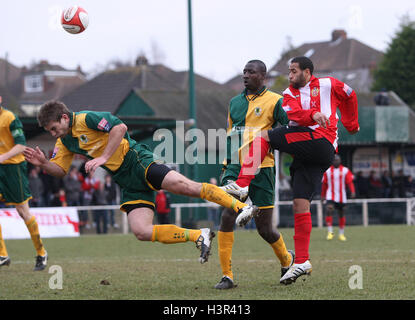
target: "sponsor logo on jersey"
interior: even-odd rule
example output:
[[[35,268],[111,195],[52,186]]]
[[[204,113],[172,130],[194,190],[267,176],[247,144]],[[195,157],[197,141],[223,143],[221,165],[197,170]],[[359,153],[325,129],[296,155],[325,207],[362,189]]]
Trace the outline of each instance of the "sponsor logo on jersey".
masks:
[[[83,143],[87,143],[88,141],[88,139],[86,135],[84,134],[83,133],[80,137],[81,142]]]
[[[106,131],[108,132],[110,129],[110,125],[106,119],[104,118],[102,118],[100,122],[99,122],[97,127],[101,130]]]

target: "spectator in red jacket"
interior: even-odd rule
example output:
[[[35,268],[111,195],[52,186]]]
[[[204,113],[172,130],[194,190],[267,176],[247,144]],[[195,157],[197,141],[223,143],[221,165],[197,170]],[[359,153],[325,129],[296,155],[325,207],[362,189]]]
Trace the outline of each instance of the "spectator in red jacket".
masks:
[[[170,205],[170,200],[168,195],[165,191],[161,190],[160,189],[157,193],[156,198],[156,207],[157,217],[159,224],[169,224],[169,214],[171,210]]]

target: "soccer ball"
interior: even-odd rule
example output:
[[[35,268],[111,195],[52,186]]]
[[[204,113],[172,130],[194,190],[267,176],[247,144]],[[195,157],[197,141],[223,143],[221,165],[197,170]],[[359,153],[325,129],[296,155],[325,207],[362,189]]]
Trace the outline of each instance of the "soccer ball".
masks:
[[[83,32],[87,28],[89,21],[88,13],[82,8],[78,6],[73,6],[66,9],[62,12],[61,23],[63,28],[68,32],[72,34],[77,34]]]

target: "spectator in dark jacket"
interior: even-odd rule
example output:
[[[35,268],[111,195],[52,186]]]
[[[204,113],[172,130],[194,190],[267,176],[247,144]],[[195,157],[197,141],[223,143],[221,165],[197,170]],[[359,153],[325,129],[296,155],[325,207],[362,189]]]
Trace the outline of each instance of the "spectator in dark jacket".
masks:
[[[31,191],[32,197],[32,199],[30,199],[30,206],[33,207],[40,207],[44,205],[43,202],[43,198],[44,188],[42,179],[40,178],[38,172],[39,174],[40,168],[38,167],[33,167],[30,169],[29,178],[28,176],[29,186]]]
[[[385,170],[383,173],[381,180],[383,189],[382,196],[385,198],[391,198],[393,194],[393,183],[392,178],[388,171]]]
[[[64,189],[66,193],[66,199],[68,206],[79,206],[81,205],[80,201],[81,189],[81,181],[82,179],[78,170],[75,166],[71,166],[70,171],[69,169],[69,174],[64,177],[63,180],[64,185]]]
[[[112,179],[111,175],[106,175],[105,178],[104,186],[106,195],[106,200],[108,205],[114,205],[116,204],[117,190],[117,186]],[[114,228],[119,228],[119,225],[115,222],[114,211],[115,210],[109,210],[109,224]]]
[[[108,210],[104,209],[99,209],[101,210],[95,210],[93,211],[94,221],[96,225],[96,230],[97,234],[101,234],[102,233],[106,234],[107,233],[108,221]],[[94,191],[93,204],[96,205],[106,205],[108,204],[106,198],[105,186],[104,183],[98,182],[98,186]]]
[[[369,181],[367,177],[364,177],[362,171],[358,171],[356,174],[355,183],[357,198],[368,198],[369,185]]]

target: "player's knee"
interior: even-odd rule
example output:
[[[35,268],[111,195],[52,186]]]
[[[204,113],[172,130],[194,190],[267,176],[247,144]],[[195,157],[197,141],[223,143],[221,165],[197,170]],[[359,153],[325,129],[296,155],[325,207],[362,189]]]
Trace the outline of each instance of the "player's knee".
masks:
[[[326,208],[326,212],[328,215],[332,215],[334,211],[334,206],[330,205],[327,205]]]
[[[294,199],[293,204],[293,209],[294,213],[303,213],[310,212],[310,203],[308,200],[304,199]]]
[[[267,141],[269,142],[268,130],[262,130],[259,135],[261,137]]]
[[[133,233],[138,240],[141,241],[145,241],[149,240],[148,237],[148,236],[144,231],[140,229],[135,229],[137,230],[133,230]]]
[[[233,210],[228,209],[224,209],[222,213],[220,227],[220,231],[225,232],[232,232],[233,230],[236,218],[236,216]]]
[[[260,225],[259,227],[257,224],[257,229],[258,233],[263,239],[269,243],[272,243],[276,241],[279,237],[278,233],[276,231],[272,230],[272,227],[270,226],[264,226]]]

